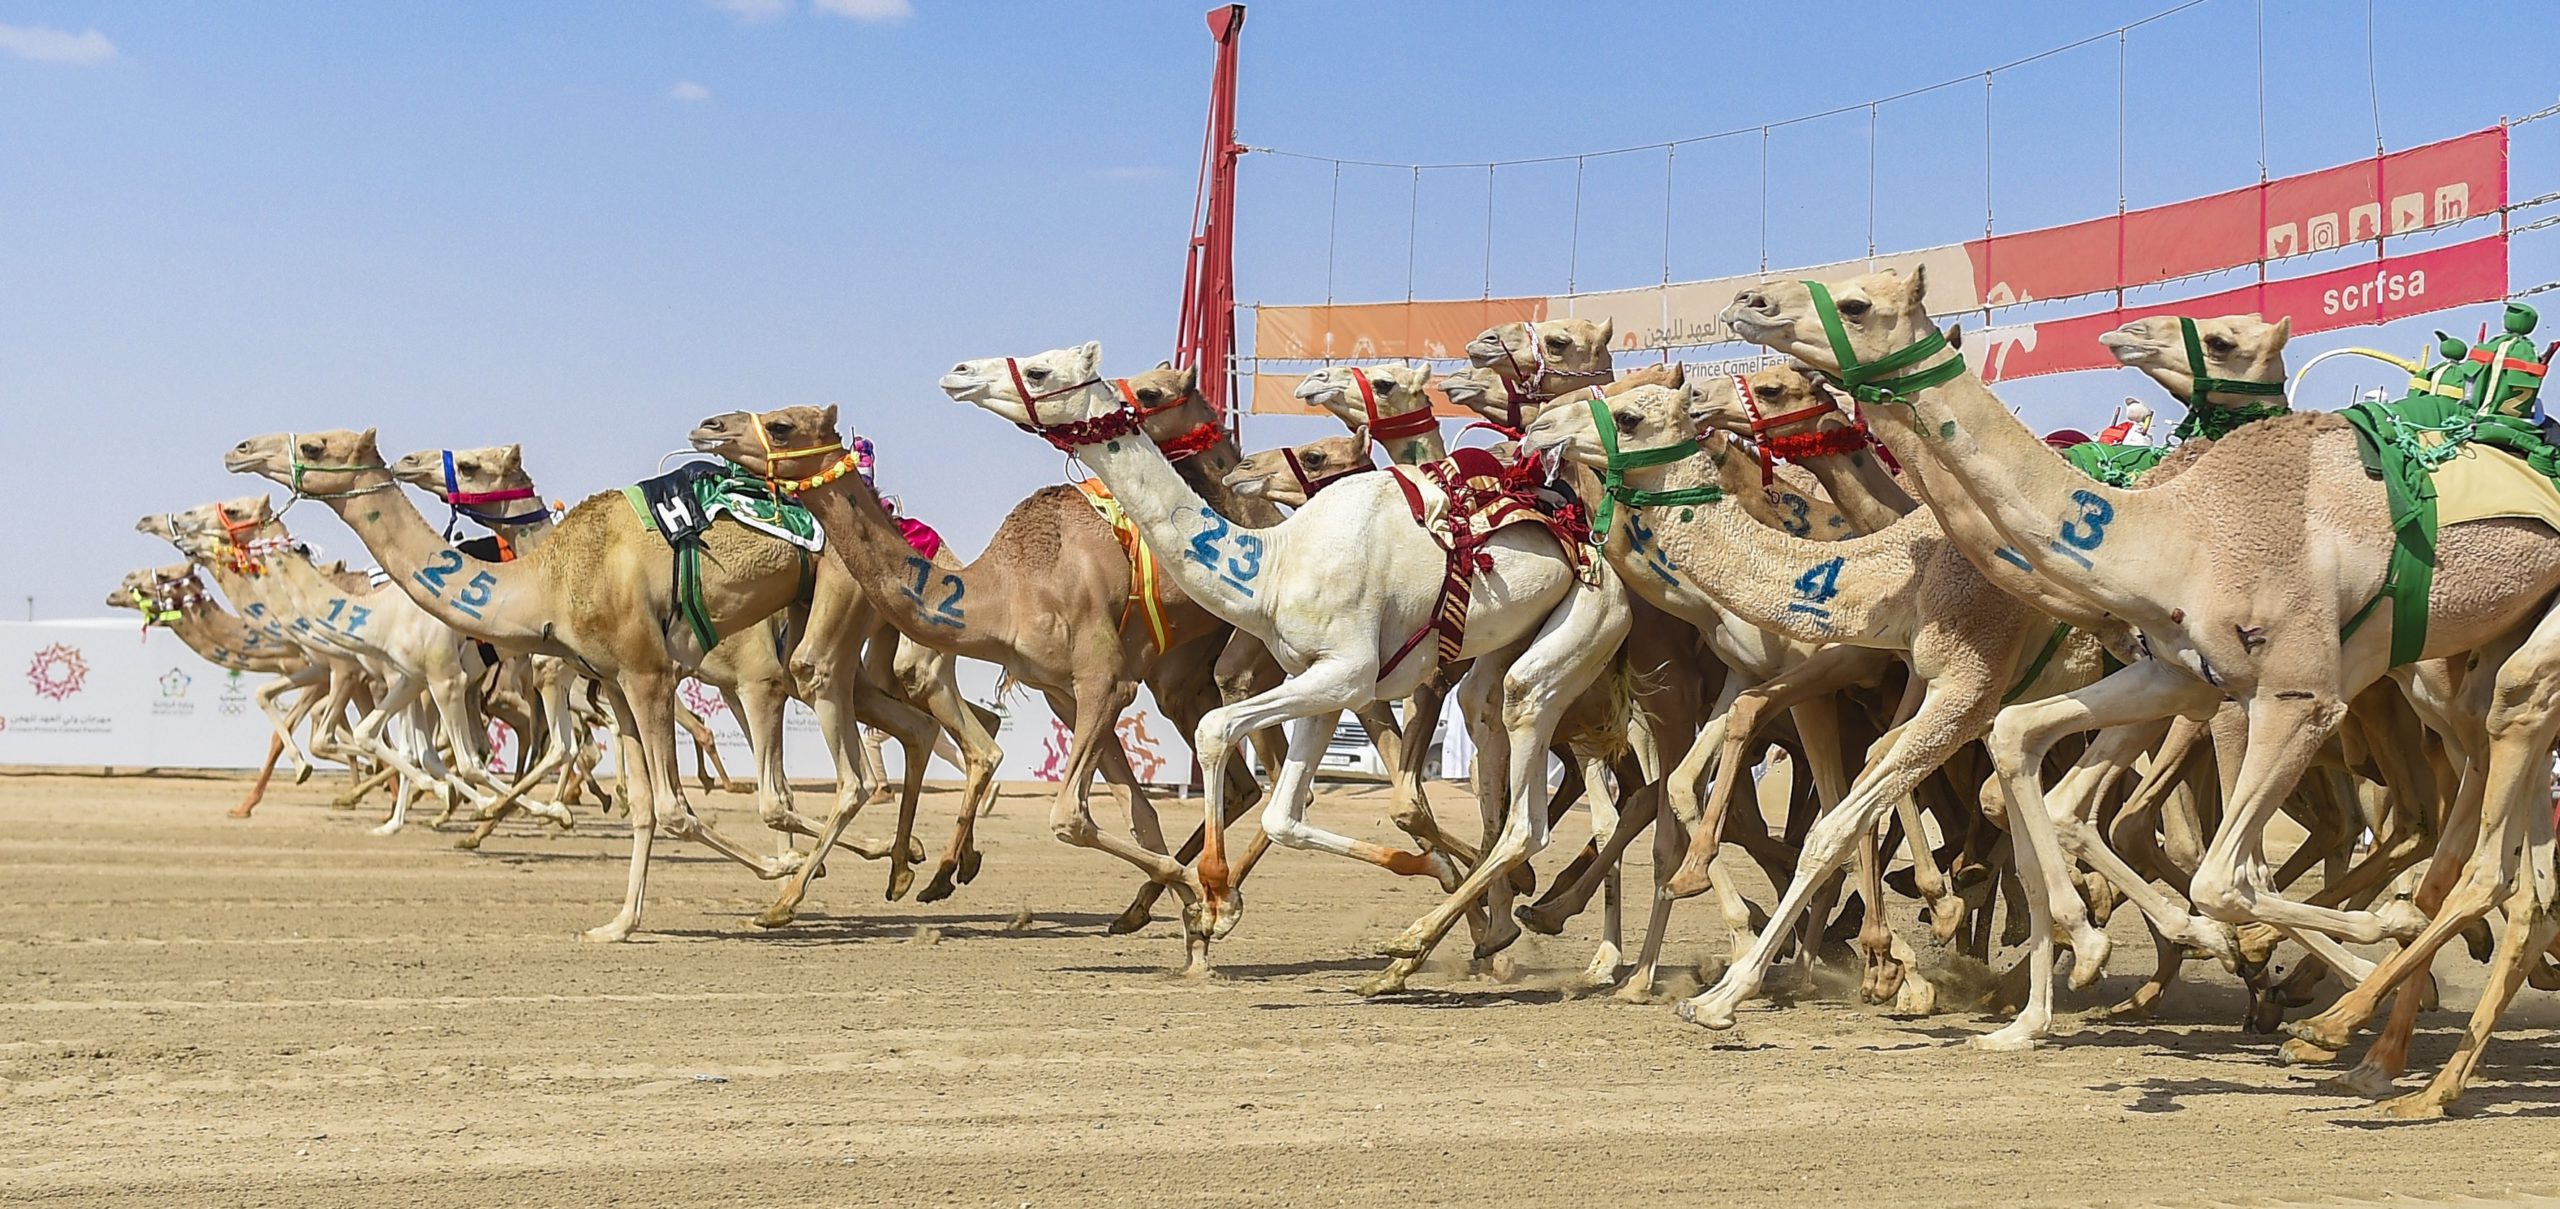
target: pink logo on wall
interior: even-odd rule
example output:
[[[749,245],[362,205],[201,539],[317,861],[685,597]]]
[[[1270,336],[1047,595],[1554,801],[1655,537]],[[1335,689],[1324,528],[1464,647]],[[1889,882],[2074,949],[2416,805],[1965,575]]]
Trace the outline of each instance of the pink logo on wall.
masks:
[[[26,674],[29,683],[38,695],[52,701],[61,701],[81,691],[89,670],[81,651],[67,644],[55,643],[37,651]]]
[[[1116,729],[1122,748],[1135,775],[1141,783],[1163,783],[1160,775],[1168,769],[1170,761],[1147,726],[1148,716],[1140,711],[1123,716]],[[1049,732],[1042,742],[1042,757],[1033,774],[1037,779],[1054,782],[1063,780],[1065,763],[1072,741],[1071,731],[1063,722],[1051,719]]]
[[[695,679],[687,678],[679,684],[679,696],[683,703],[696,714],[706,718],[713,717],[726,711],[727,707],[725,701],[717,691]]]

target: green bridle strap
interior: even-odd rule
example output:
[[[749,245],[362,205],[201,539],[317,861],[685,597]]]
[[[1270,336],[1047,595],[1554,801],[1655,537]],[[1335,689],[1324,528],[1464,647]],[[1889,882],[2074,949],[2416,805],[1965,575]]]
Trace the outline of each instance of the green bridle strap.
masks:
[[[288,433],[287,448],[291,460],[289,489],[295,497],[322,500],[351,498],[388,489],[396,485],[387,467],[377,466],[341,466],[304,463],[300,458],[298,436]],[[303,477],[310,471],[345,473],[359,473],[377,470],[385,476],[385,481],[374,485],[335,493],[314,493],[306,491],[303,486]]]
[[[2280,382],[2253,382],[2212,377],[2207,374],[2207,363],[2202,349],[2197,326],[2193,319],[2180,316],[2179,321],[2193,385],[2190,395],[2185,401],[2191,411],[2203,409],[2207,404],[2209,394],[2218,393],[2263,397],[2282,397],[2285,386]]]
[[[1616,505],[1623,504],[1632,510],[1658,506],[1685,506],[1712,503],[1724,497],[1721,488],[1711,485],[1662,491],[1643,491],[1626,486],[1626,471],[1674,464],[1702,451],[1696,439],[1688,439],[1663,447],[1621,452],[1614,418],[1603,399],[1595,397],[1587,401],[1607,463],[1601,475],[1603,493],[1592,527],[1592,545],[1605,546],[1613,524]]]
[[[1965,373],[1965,364],[1960,355],[1933,367],[1896,374],[1949,347],[1943,334],[1933,327],[1918,341],[1869,363],[1860,363],[1853,352],[1835,303],[1827,287],[1818,281],[1804,280],[1839,367],[1837,374],[1826,374],[1862,404],[1896,403],[1904,395],[1943,384]]]

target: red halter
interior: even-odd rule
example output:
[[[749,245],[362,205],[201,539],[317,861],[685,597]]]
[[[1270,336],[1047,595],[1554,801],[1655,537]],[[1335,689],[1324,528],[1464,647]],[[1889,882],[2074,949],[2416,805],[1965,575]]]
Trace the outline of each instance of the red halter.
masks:
[[[1169,461],[1178,462],[1196,456],[1217,444],[1226,434],[1213,418],[1176,437],[1156,443]],[[1170,402],[1151,409],[1142,405],[1128,379],[1116,379],[1109,382],[1129,409],[1142,420],[1179,408],[1189,401],[1188,396],[1178,397]]]
[[[1124,407],[1099,416],[1060,424],[1044,424],[1037,416],[1037,403],[1075,392],[1102,382],[1098,377],[1043,393],[1035,393],[1030,390],[1015,358],[1005,358],[1005,364],[1025,408],[1028,422],[1019,426],[1041,437],[1057,449],[1072,455],[1079,447],[1101,443],[1142,431],[1140,414]]]
[[[1312,476],[1305,470],[1293,447],[1283,447],[1280,451],[1295,480],[1306,497],[1311,500],[1321,489],[1344,478],[1379,469],[1372,461],[1356,461],[1344,469],[1322,477]]]
[[[1438,420],[1428,405],[1418,410],[1385,417],[1380,416],[1375,392],[1365,372],[1350,367],[1350,372],[1362,399],[1372,440],[1403,440],[1438,432]]]
[[[1790,434],[1773,434],[1770,430],[1817,419],[1826,414],[1839,413],[1838,404],[1827,397],[1811,406],[1773,416],[1763,416],[1746,375],[1734,375],[1735,388],[1751,418],[1750,432],[1765,486],[1774,482],[1774,466],[1778,460],[1797,462],[1813,457],[1846,455],[1866,449],[1870,442],[1869,430],[1861,416],[1848,428],[1816,429]]]

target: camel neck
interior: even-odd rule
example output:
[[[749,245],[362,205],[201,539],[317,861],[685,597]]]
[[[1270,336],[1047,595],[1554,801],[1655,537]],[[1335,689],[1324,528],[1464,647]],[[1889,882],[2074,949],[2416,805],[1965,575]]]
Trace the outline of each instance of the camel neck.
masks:
[[[538,559],[526,558],[504,563],[480,561],[449,545],[404,492],[393,490],[329,498],[324,501],[356,534],[394,584],[424,611],[458,632],[514,650],[565,653],[552,638],[551,602],[538,577]]]
[[[1008,574],[992,557],[993,546],[977,560],[961,566],[939,565],[912,547],[871,486],[857,475],[801,490],[798,496],[824,534],[829,552],[851,574],[873,606],[895,630],[929,649],[1014,666],[1013,649],[1004,641],[1011,584]]]
[[[1187,483],[1151,442],[1122,438],[1080,448],[1077,455],[1103,480],[1149,547],[1160,553],[1157,563],[1191,599],[1222,620],[1257,633],[1266,607],[1264,598],[1270,585],[1265,573],[1277,557],[1280,527],[1255,528],[1221,513]]]
[[[1795,463],[1814,475],[1834,503],[1860,533],[1882,532],[1918,505],[1870,448],[1844,453],[1825,453],[1798,458]],[[1845,427],[1845,422],[1828,416],[1818,423]]]
[[[1945,383],[1867,410],[1871,429],[1920,480],[1925,501],[1975,564],[2007,588],[2019,576],[2035,581],[2036,590],[2022,594],[2068,621],[2098,613],[2138,619],[2159,611],[2107,572],[2122,552],[2109,547],[2124,508],[2141,508],[2141,494],[2107,487],[2080,473],[2008,411],[1978,378],[1968,370]],[[2178,479],[2154,491],[2176,492]]]
[[[1914,576],[1925,542],[1940,536],[1928,517],[1904,518],[1878,534],[1838,541],[1817,541],[1780,531],[1749,515],[1731,486],[1730,463],[1744,460],[1728,454],[1725,467],[1704,456],[1627,472],[1627,486],[1648,493],[1714,485],[1726,492],[1723,499],[1700,505],[1631,509],[1610,543],[1610,555],[1623,580],[1642,591],[1652,588],[1667,597],[1701,595],[1731,614],[1761,628],[1798,641],[1892,647],[1909,645],[1910,608],[1893,608],[1898,589]],[[1745,491],[1757,493],[1756,467]]]

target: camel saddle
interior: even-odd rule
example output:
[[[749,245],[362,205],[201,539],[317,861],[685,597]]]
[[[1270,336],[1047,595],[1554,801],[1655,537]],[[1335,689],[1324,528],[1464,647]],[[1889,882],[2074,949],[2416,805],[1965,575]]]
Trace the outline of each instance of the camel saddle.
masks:
[[[1170,650],[1168,629],[1163,610],[1164,572],[1132,521],[1105,484],[1095,478],[1087,478],[1075,484],[1089,505],[1111,527],[1131,565],[1131,581],[1119,623],[1125,629],[1133,613],[1143,613],[1152,639],[1159,653]]]
[[[644,526],[659,533],[672,550],[675,613],[693,633],[703,651],[708,652],[720,641],[701,594],[701,535],[724,513],[744,526],[792,545],[800,553],[801,581],[798,595],[805,599],[815,582],[811,555],[823,548],[823,535],[806,509],[788,494],[776,492],[768,482],[737,467],[703,462],[690,462],[621,490]]]
[[[1547,529],[1573,564],[1576,576],[1587,580],[1596,568],[1589,543],[1590,525],[1571,495],[1547,487],[1533,460],[1505,461],[1489,449],[1461,447],[1444,460],[1388,469],[1418,524],[1446,553],[1446,570],[1431,620],[1401,645],[1380,669],[1382,680],[1429,637],[1437,635],[1437,658],[1442,665],[1457,660],[1463,647],[1472,577],[1493,567],[1485,548],[1495,533],[1516,524],[1535,523]]]
[[[2560,453],[2543,430],[2528,420],[2491,412],[2476,412],[2463,399],[2415,391],[2397,403],[2362,402],[2339,413],[2353,426],[2366,473],[2385,484],[2396,542],[2383,589],[2343,627],[2342,638],[2350,635],[2387,598],[2393,607],[2392,667],[2415,661],[2424,649],[2437,533],[2442,525],[2499,517],[2537,520],[2560,535]]]

